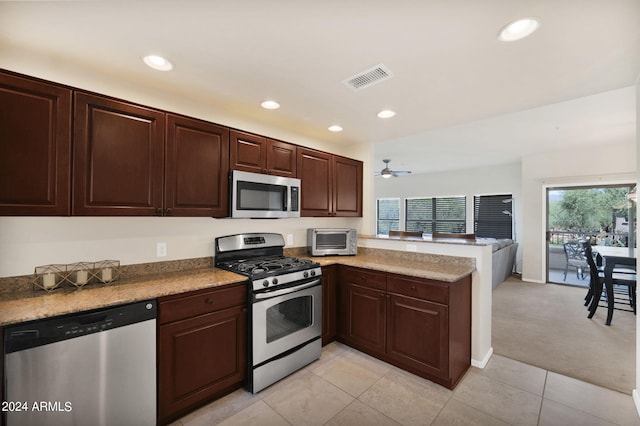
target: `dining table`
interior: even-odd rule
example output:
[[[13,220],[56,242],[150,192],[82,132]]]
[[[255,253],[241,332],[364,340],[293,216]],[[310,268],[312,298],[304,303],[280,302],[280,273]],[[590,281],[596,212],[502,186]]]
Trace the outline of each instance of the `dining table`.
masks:
[[[618,285],[627,287],[628,299],[622,299],[628,301],[629,309],[621,309],[633,312],[636,315],[636,256],[613,254],[603,254],[596,245],[595,249],[601,254],[603,261],[604,284],[607,298],[607,318],[605,324],[610,325],[612,320],[615,301],[614,285]]]

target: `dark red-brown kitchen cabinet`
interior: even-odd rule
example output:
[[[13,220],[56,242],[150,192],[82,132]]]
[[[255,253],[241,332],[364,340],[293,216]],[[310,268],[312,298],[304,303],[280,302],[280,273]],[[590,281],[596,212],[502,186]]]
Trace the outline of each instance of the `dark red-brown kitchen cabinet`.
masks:
[[[187,117],[167,113],[167,136],[164,214],[168,216],[195,216],[224,217],[228,215],[229,130],[225,127]]]
[[[41,215],[70,215],[70,173],[72,106],[72,90],[63,86],[26,78],[3,72],[0,76],[0,215],[22,215],[26,216]]]
[[[124,215],[128,216],[163,215],[163,187],[165,114],[161,111],[109,98],[81,92],[75,92],[74,150],[73,171],[73,214],[99,216]]]
[[[230,137],[230,169],[237,170],[289,177],[297,177],[297,149],[296,145],[262,136],[244,132],[232,130]]]

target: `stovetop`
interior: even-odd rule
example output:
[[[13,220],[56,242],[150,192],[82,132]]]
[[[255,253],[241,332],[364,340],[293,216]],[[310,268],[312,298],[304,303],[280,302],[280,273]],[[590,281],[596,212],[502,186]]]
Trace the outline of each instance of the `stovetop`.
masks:
[[[251,279],[255,279],[311,269],[321,266],[312,260],[278,255],[273,256],[265,256],[255,257],[218,263],[217,267],[250,277]]]

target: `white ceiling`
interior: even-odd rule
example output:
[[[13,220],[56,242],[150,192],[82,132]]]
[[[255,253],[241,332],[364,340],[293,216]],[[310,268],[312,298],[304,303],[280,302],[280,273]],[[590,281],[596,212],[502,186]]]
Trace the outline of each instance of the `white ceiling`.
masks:
[[[574,146],[635,138],[635,98],[631,87],[640,73],[640,0],[401,0],[397,1],[359,0],[229,0],[177,1],[0,2],[0,68],[3,51],[42,56],[91,72],[101,72],[149,88],[213,105],[239,116],[322,140],[347,144],[357,142],[376,143],[376,160],[392,158],[391,168],[411,168],[416,172],[516,161],[523,155],[568,144]],[[507,44],[496,40],[497,31],[511,20],[532,15],[541,19],[541,28],[529,38]],[[355,93],[340,81],[381,62],[395,74],[392,79]],[[163,73],[147,69],[139,58],[148,53],[163,54],[175,64],[174,71]],[[269,97],[278,100],[283,107],[275,111],[263,111],[258,104]],[[384,107],[397,111],[397,116],[383,121],[375,116]],[[345,130],[335,135],[326,130],[331,124],[340,124]]]

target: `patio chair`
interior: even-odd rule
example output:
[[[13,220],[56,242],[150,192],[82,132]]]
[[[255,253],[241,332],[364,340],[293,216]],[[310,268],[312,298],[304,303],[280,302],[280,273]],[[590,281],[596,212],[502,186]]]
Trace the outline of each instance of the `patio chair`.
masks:
[[[585,256],[585,250],[582,243],[564,243],[563,245],[566,261],[565,265],[563,281],[566,281],[566,277],[569,269],[569,267],[576,268],[576,277],[579,279],[584,279],[584,271],[590,267]]]

